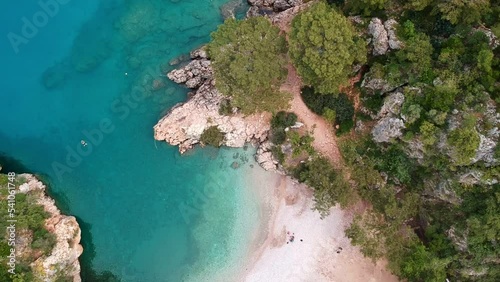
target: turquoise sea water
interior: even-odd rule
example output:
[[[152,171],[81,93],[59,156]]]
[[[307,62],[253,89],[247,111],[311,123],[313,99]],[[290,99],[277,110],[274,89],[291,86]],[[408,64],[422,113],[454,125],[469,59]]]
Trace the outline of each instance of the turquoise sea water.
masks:
[[[81,262],[86,270],[90,265],[97,272],[110,271],[124,281],[165,281],[196,280],[201,272],[207,280],[215,271],[219,274],[243,256],[245,249],[236,247],[249,241],[250,230],[256,227],[259,220],[259,206],[242,177],[253,162],[253,150],[197,149],[182,157],[175,148],[153,140],[153,126],[172,105],[186,99],[186,90],[168,81],[162,74],[172,68],[167,64],[170,60],[208,41],[209,35],[222,21],[219,9],[226,0],[86,0],[41,0],[42,3],[53,3],[44,8],[36,0],[4,3],[0,19],[2,74],[0,82],[0,154],[15,158],[31,171],[43,175],[64,211],[76,215],[82,226],[85,252]],[[230,166],[235,160],[244,165],[235,171]],[[79,142],[83,139],[89,143],[85,148]],[[90,281],[88,274],[83,273],[85,280]],[[154,85],[163,87],[155,91]]]

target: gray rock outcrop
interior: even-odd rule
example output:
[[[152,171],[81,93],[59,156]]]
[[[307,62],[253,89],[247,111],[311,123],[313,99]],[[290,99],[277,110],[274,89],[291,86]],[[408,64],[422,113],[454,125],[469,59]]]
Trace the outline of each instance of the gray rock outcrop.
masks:
[[[267,16],[271,17],[275,16],[281,12],[285,11],[303,4],[303,0],[248,0],[248,2],[251,6],[247,13],[247,17],[262,16]]]
[[[378,94],[382,95],[393,91],[400,87],[401,87],[407,83],[406,81],[392,82],[385,79],[375,72],[375,71],[371,70],[365,74],[362,82],[361,87],[365,88],[368,94]]]
[[[213,71],[211,67],[211,62],[205,58],[200,58],[202,59],[193,60],[187,65],[180,69],[174,70],[167,74],[168,78],[177,83],[183,83],[189,88],[193,89],[201,86],[205,80],[210,79],[213,75]]]
[[[391,49],[398,49],[402,48],[402,42],[397,38],[396,31],[396,27],[398,23],[393,19],[389,19],[384,23],[378,18],[372,18],[368,27],[368,34],[372,36],[373,54],[374,56],[383,55],[387,53]]]
[[[401,113],[401,109],[405,99],[404,95],[401,92],[397,91],[393,93],[384,98],[384,102],[378,114],[378,117],[381,118],[387,116],[396,116],[400,114]]]
[[[491,138],[481,134],[479,134],[480,139],[480,143],[475,156],[472,160],[472,163],[475,163],[479,161],[483,161],[487,164],[491,165],[491,164],[495,163],[494,153],[497,142]]]
[[[384,24],[384,28],[386,29],[388,37],[388,44],[390,49],[401,49],[402,45],[402,42],[397,38],[396,31],[396,27],[398,23],[393,19],[388,19]]]
[[[480,184],[490,185],[497,184],[499,180],[494,177],[494,176],[490,178],[484,179],[484,173],[481,171],[473,169],[466,172],[462,174],[458,177],[460,183],[466,186],[470,186]]]
[[[388,39],[388,35],[381,20],[377,18],[373,18],[370,22],[370,23],[368,27],[368,33],[372,36],[373,42],[372,40],[373,46],[373,55],[377,56],[378,55],[383,55],[388,51],[389,47]]]

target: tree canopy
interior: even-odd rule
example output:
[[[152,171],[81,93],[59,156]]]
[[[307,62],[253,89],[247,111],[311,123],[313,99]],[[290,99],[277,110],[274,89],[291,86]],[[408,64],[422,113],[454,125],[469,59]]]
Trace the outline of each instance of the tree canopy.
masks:
[[[278,28],[272,25],[265,17],[254,17],[243,21],[232,19],[226,20],[217,30],[211,34],[212,40],[208,45],[208,50],[215,72],[216,88],[224,94],[231,97],[231,105],[239,108],[245,113],[251,113],[259,111],[269,111],[273,112],[285,107],[288,100],[287,94],[279,92],[278,88],[286,75],[286,56],[287,48],[285,39],[280,33]]]
[[[292,28],[289,39],[290,47],[290,55],[296,67],[304,82],[309,85],[314,86],[319,93],[338,93],[338,88],[347,82],[353,63],[358,62],[364,62],[366,59],[366,52],[365,43],[356,37],[354,29],[346,17],[324,2],[319,2],[300,14],[296,16],[292,22]]]

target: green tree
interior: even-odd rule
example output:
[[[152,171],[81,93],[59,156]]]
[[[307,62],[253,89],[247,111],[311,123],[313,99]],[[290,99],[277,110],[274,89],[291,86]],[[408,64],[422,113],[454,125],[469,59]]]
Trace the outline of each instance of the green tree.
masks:
[[[449,259],[442,260],[436,257],[430,252],[426,248],[421,242],[416,242],[411,244],[401,263],[401,271],[402,277],[406,278],[410,281],[422,281],[437,282],[446,280],[446,267],[449,263]]]
[[[417,33],[406,39],[404,48],[396,52],[396,57],[398,60],[399,64],[403,67],[402,71],[406,72],[410,78],[421,80],[423,75],[431,69],[432,64],[432,60],[433,48],[430,42],[430,38],[426,35],[422,33]],[[404,31],[407,33],[412,33],[409,31]]]
[[[449,21],[454,24],[461,23],[469,24],[478,22],[483,14],[486,14],[489,10],[490,4],[490,0],[442,0],[437,2],[436,9],[441,13],[443,18]]]
[[[327,215],[330,208],[339,203],[341,207],[347,207],[354,200],[352,191],[340,172],[335,170],[326,158],[322,157],[318,157],[308,162],[303,166],[298,179],[314,189],[315,201],[316,202],[315,207],[322,215]]]
[[[405,108],[404,109],[404,113],[406,121],[407,124],[411,124],[415,122],[420,118],[420,114],[422,110],[422,108],[417,104],[412,104]]]
[[[478,60],[477,64],[478,68],[488,74],[490,74],[492,71],[492,61],[494,56],[492,51],[487,49],[485,50],[481,50],[478,55]]]
[[[208,45],[208,50],[215,73],[217,89],[226,95],[231,97],[231,105],[238,107],[245,113],[251,113],[259,111],[268,111],[273,112],[286,107],[290,97],[289,94],[279,92],[279,87],[286,75],[286,55],[287,49],[285,40],[277,27],[273,26],[268,19],[261,17],[254,17],[241,21],[233,19],[228,19],[211,35],[212,40]]]
[[[352,64],[356,62],[364,62],[366,59],[366,50],[364,41],[357,38],[354,29],[349,21],[340,13],[323,2],[319,2],[295,17],[292,22],[292,27],[289,40],[290,44],[290,55],[299,73],[306,84],[314,86],[319,93],[338,93],[339,86],[346,84],[350,73]]]
[[[467,24],[475,23],[479,21],[483,15],[487,14],[490,10],[490,0],[407,0],[407,7],[414,10],[420,11],[430,6],[434,14],[439,12],[442,16],[442,18],[447,20],[454,24],[462,23]]]
[[[386,4],[387,0],[351,0],[346,3],[347,8],[349,9],[351,13],[358,14],[362,14],[366,16],[369,16],[372,12],[377,11],[383,9],[385,4]]]

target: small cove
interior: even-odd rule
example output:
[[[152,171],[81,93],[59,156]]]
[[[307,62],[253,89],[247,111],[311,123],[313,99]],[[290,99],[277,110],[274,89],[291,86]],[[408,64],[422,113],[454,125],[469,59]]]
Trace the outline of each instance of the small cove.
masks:
[[[243,255],[253,229],[259,225],[259,204],[243,175],[247,169],[260,169],[253,161],[254,149],[228,149],[198,148],[181,157],[176,148],[153,140],[152,127],[170,107],[186,99],[187,90],[168,81],[162,74],[171,68],[169,61],[207,42],[210,34],[222,21],[219,8],[225,0],[201,1],[120,0],[110,1],[86,1],[67,1],[27,43],[19,45],[19,53],[15,53],[8,39],[1,41],[0,49],[6,66],[3,73],[0,109],[2,124],[0,128],[0,153],[18,160],[29,171],[39,174],[49,184],[52,194],[64,211],[77,217],[83,229],[82,241],[86,249],[81,261],[85,270],[91,267],[98,273],[108,271],[125,281],[178,281],[201,272],[211,274]],[[23,18],[32,19],[42,8],[35,2],[21,5],[10,2],[2,12],[2,34],[22,34]],[[243,165],[237,170],[230,168],[235,160]],[[83,149],[79,140],[84,140],[90,144]]]

